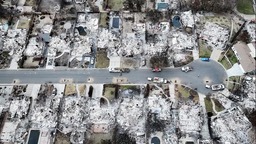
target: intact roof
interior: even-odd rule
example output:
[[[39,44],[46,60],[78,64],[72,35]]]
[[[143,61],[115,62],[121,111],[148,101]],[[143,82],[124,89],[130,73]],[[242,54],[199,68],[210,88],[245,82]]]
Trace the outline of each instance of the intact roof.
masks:
[[[157,3],[157,9],[160,10],[167,9],[169,6],[169,4],[167,3]]]
[[[256,57],[256,51],[255,53],[256,49],[256,42],[252,43],[247,44],[247,45],[249,48],[251,52],[250,53],[252,57]]]
[[[237,54],[240,63],[245,72],[250,72],[256,69],[255,62],[254,58],[250,55],[251,51],[248,46],[244,43],[243,42],[239,42],[237,43],[233,46],[233,50],[237,51],[236,52],[236,56]]]

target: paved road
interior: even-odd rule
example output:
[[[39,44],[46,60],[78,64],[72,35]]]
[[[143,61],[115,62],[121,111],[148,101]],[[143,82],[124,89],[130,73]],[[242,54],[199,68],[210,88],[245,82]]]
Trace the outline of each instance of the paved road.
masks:
[[[203,62],[198,59],[190,64],[194,69],[193,71],[187,73],[181,72],[180,68],[168,69],[163,69],[163,71],[159,73],[154,73],[147,69],[143,69],[133,70],[129,73],[123,73],[122,76],[128,78],[128,83],[147,83],[147,77],[154,77],[156,76],[165,78],[171,80],[174,82],[181,83],[187,85],[192,88],[197,88],[200,93],[207,93],[211,91],[205,88],[206,81],[209,81],[210,84],[223,83],[227,76],[226,72],[221,65],[214,61],[207,62]],[[22,83],[43,83],[47,82],[58,83],[64,78],[73,79],[73,82],[78,83],[83,83],[87,82],[88,78],[93,78],[93,83],[111,83],[114,76],[115,77],[119,77],[119,73],[109,73],[107,69],[87,69],[83,70],[81,69],[77,70],[73,69],[74,70],[0,70],[0,83],[12,83],[14,79],[18,79]]]

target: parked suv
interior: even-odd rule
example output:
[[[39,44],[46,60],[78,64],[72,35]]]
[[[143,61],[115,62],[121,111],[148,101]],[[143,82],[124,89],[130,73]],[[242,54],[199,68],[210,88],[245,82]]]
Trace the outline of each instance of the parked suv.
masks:
[[[186,72],[192,71],[194,69],[190,66],[185,66],[181,68],[181,71]]]
[[[210,58],[201,58],[202,61],[206,61],[209,62],[210,60]]]

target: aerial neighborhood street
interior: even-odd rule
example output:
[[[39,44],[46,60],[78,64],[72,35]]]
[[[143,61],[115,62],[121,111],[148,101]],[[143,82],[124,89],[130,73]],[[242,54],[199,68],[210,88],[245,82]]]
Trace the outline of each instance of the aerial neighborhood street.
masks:
[[[0,144],[256,144],[256,52],[256,0],[0,0]]]
[[[6,84],[14,84],[15,82],[21,84],[37,84],[49,82],[54,83],[59,83],[64,79],[71,80],[75,83],[87,83],[89,78],[92,79],[91,83],[112,83],[113,77],[127,77],[129,84],[143,84],[148,82],[146,77],[162,77],[167,79],[174,83],[183,84],[188,86],[192,88],[197,88],[199,92],[207,94],[210,90],[205,88],[205,84],[214,84],[223,83],[227,79],[227,75],[225,69],[218,63],[214,61],[207,62],[203,62],[199,59],[189,64],[195,69],[189,73],[182,73],[180,68],[169,68],[163,69],[161,73],[154,73],[149,69],[139,69],[133,70],[129,73],[123,73],[122,76],[118,73],[109,73],[108,69],[74,69],[52,70],[31,70],[27,69],[19,70],[0,70],[0,79],[1,83]]]

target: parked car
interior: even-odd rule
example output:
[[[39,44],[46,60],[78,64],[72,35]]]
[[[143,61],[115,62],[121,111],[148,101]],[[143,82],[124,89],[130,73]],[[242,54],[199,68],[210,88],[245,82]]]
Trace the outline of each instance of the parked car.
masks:
[[[146,59],[144,59],[146,58],[142,59],[141,64],[143,66],[147,65],[146,64]]]
[[[162,71],[161,68],[155,67],[157,68],[152,69],[152,72],[161,72]]]
[[[210,60],[210,58],[201,58],[202,61],[206,61],[209,62]]]
[[[184,72],[188,72],[193,70],[194,69],[190,66],[185,66],[180,69]]]
[[[130,71],[130,69],[128,68],[123,68],[120,70],[124,73],[129,73]]]
[[[211,89],[211,86],[207,84],[206,83],[205,88],[210,89]]]
[[[225,88],[224,84],[215,84],[211,86],[211,88],[214,92],[215,91],[226,89]]]
[[[94,57],[91,57],[90,62],[91,65],[95,64],[94,63]]]
[[[152,78],[148,77],[147,79],[148,81],[152,81]]]

